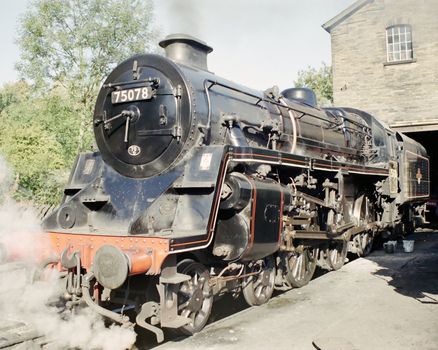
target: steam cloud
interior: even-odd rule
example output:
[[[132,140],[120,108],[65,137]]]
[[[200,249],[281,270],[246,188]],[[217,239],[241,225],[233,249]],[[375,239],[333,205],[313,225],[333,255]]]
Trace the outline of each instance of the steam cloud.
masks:
[[[44,272],[43,278],[39,278],[37,261],[34,255],[36,244],[47,244],[40,238],[45,236],[40,227],[35,211],[29,206],[19,204],[9,197],[11,185],[11,173],[5,161],[0,157],[0,243],[24,258],[19,261],[4,263],[1,260],[5,258],[5,252],[0,251],[0,323],[11,322],[22,323],[31,327],[47,341],[49,349],[75,348],[88,349],[118,350],[131,348],[135,341],[136,335],[132,329],[123,328],[117,325],[106,327],[102,318],[89,309],[85,308],[74,313],[63,311],[59,303],[60,298],[64,291],[64,286],[57,271],[52,270]],[[32,344],[24,343],[19,349],[32,349]]]
[[[177,32],[189,34],[195,36],[201,36],[200,27],[200,22],[202,18],[200,11],[201,2],[194,0],[170,0],[167,5],[167,15],[172,19],[171,24],[171,32],[177,33]]]

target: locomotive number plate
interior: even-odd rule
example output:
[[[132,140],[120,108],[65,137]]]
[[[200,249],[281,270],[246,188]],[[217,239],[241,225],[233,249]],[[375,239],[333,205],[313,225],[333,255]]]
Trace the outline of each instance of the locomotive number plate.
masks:
[[[128,89],[122,90],[116,90],[111,93],[111,100],[112,104],[124,103],[129,102],[145,100],[151,99],[153,95],[151,87],[139,87],[137,88]]]

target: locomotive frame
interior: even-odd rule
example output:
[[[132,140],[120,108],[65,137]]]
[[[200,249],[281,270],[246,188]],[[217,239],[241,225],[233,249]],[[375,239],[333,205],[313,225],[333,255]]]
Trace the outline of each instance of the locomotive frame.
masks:
[[[348,252],[363,256],[367,255],[377,234],[403,234],[424,222],[424,202],[429,194],[429,166],[427,154],[422,146],[402,134],[394,132],[366,112],[350,108],[317,108],[313,93],[306,89],[289,89],[280,93],[275,87],[261,93],[225,80],[208,71],[205,57],[213,49],[195,38],[185,35],[171,35],[161,42],[168,56],[140,55],[132,57],[115,68],[103,85],[96,103],[94,127],[99,152],[79,154],[65,191],[61,207],[44,220],[58,268],[68,271],[67,286],[70,308],[84,303],[106,317],[121,323],[130,323],[126,316],[112,311],[117,305],[132,306],[137,312],[136,323],[156,334],[158,342],[164,339],[162,328],[171,328],[191,335],[205,326],[215,297],[227,292],[242,293],[251,306],[267,302],[275,288],[301,287],[310,281],[317,265],[325,269],[336,270],[342,267]],[[147,97],[137,99],[129,90],[147,89]],[[120,92],[117,98],[112,97],[114,91]]]

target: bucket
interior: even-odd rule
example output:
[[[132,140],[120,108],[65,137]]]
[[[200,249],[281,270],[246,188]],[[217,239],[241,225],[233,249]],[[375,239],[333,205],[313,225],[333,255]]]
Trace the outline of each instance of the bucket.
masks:
[[[403,246],[404,252],[410,253],[413,252],[414,248],[414,241],[412,240],[403,240]]]
[[[390,241],[383,244],[383,245],[385,252],[389,254],[393,254],[395,250],[395,245]]]
[[[394,251],[397,247],[397,241],[395,240],[391,240],[386,243],[390,244],[394,246]]]

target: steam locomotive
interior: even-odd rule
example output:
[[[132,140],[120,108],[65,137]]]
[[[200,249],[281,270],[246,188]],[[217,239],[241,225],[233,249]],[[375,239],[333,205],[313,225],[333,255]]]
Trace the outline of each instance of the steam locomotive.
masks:
[[[207,69],[207,54],[213,50],[205,43],[188,35],[174,34],[160,42],[167,56],[146,54],[131,57],[116,67],[104,82],[97,99],[93,122],[95,137],[99,152],[79,154],[65,190],[65,196],[59,208],[45,219],[44,224],[60,268],[67,270],[66,287],[70,307],[84,303],[106,317],[121,323],[130,323],[128,316],[114,310],[135,309],[137,324],[155,333],[158,341],[163,341],[163,327],[191,335],[205,327],[215,298],[227,292],[242,294],[249,305],[259,305],[268,301],[275,288],[302,287],[311,279],[317,265],[325,269],[338,270],[344,263],[348,252],[363,256],[369,253],[376,234],[401,234],[424,222],[424,203],[429,195],[429,160],[424,148],[408,137],[390,129],[366,112],[351,108],[318,108],[312,91],[302,88],[288,89],[280,93],[276,87],[265,91],[256,91],[219,77]]]

